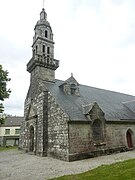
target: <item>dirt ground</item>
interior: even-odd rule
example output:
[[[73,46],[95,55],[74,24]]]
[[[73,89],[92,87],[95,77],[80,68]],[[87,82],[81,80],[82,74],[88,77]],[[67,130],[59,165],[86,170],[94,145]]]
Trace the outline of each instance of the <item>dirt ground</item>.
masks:
[[[33,155],[30,155],[26,153],[16,150],[10,150],[8,151],[0,152],[0,180],[45,180],[53,177],[60,176],[68,174],[72,174],[79,173],[95,168],[103,164],[109,164],[129,159],[134,158],[135,158],[135,151],[129,151],[127,152],[110,155],[98,157],[93,158],[79,161],[70,162],[66,162],[48,157],[41,157]]]

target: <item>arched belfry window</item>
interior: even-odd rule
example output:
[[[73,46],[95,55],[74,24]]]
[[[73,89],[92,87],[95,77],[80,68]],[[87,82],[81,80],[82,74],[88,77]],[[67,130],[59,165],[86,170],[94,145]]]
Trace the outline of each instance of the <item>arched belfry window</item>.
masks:
[[[48,38],[48,32],[49,31],[45,30],[45,37]]]
[[[92,125],[93,136],[93,140],[96,141],[102,140],[103,138],[102,128],[102,124],[100,120],[99,121],[98,119],[94,121]]]
[[[45,52],[45,46],[44,44],[42,48],[44,48],[42,50],[44,54]]]
[[[47,47],[47,54],[50,54],[50,47]]]

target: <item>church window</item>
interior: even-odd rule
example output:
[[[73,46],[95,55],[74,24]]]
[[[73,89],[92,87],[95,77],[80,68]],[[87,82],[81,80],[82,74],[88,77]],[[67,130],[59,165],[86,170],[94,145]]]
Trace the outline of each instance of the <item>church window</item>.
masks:
[[[48,32],[49,31],[45,30],[45,37],[48,38]]]
[[[43,45],[43,53],[45,53],[45,45]]]
[[[47,47],[47,54],[50,54],[50,47]]]
[[[93,135],[93,140],[95,141],[102,140],[103,136],[102,135],[102,125],[101,121],[97,119],[97,120],[94,121],[92,125]]]

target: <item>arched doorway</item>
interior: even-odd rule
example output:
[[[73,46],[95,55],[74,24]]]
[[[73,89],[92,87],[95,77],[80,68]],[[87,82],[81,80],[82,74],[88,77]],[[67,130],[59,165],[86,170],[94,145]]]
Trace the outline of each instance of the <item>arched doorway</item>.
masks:
[[[129,129],[126,134],[127,142],[128,147],[131,148],[133,147],[132,138],[132,133]]]
[[[34,127],[32,126],[30,126],[30,138],[29,151],[32,152],[34,151]]]

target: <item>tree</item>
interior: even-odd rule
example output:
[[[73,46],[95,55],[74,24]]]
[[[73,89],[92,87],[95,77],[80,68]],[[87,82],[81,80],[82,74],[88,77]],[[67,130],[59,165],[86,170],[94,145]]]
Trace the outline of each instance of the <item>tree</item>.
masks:
[[[4,72],[2,65],[0,65],[0,101],[4,101],[7,97],[8,99],[11,92],[11,90],[9,89],[7,89],[7,82],[11,80],[12,79],[8,78],[8,72],[6,69]],[[3,103],[0,102],[0,116],[1,114],[0,120],[0,124],[3,124],[4,120],[2,116],[3,111],[4,113],[4,108]]]

